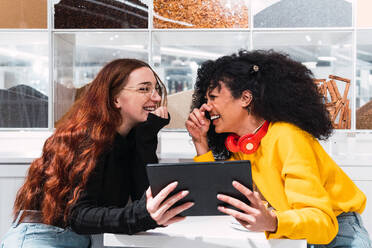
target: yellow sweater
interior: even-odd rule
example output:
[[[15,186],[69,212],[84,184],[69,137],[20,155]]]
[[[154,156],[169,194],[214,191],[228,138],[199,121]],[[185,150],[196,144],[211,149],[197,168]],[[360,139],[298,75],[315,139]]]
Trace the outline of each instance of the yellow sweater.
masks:
[[[366,197],[352,181],[330,157],[315,138],[308,133],[289,123],[278,122],[270,125],[268,131],[262,140],[259,149],[253,154],[234,153],[229,160],[250,160],[252,165],[252,177],[258,188],[267,201],[274,207],[278,220],[278,227],[275,233],[266,232],[267,238],[307,239],[308,244],[327,244],[331,242],[338,232],[338,223],[336,217],[341,213],[354,211],[360,213],[364,210],[366,203]],[[210,152],[194,158],[195,162],[205,162],[214,160],[211,150]]]

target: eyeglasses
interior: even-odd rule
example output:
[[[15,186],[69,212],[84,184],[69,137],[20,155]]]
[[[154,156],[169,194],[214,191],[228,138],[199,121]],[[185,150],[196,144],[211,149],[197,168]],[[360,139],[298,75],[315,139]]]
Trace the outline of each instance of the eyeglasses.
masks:
[[[126,87],[122,89],[124,90],[135,91],[142,94],[152,97],[154,97],[155,92],[160,96],[162,96],[162,88],[159,83],[155,83],[157,84],[154,86],[150,85],[146,85],[138,87]]]

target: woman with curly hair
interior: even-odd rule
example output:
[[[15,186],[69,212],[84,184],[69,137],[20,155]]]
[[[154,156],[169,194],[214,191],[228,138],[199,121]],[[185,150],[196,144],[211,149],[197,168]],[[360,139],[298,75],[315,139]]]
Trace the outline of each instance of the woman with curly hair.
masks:
[[[133,59],[118,59],[107,64],[98,74],[84,93],[75,103],[69,112],[58,125],[53,135],[46,140],[41,157],[35,160],[31,165],[25,182],[18,192],[14,206],[14,222],[0,247],[39,247],[89,247],[90,241],[88,234],[95,234],[107,232],[131,234],[160,226],[164,226],[182,220],[177,214],[192,206],[192,202],[170,209],[173,204],[186,195],[187,191],[180,192],[163,202],[166,197],[176,186],[176,182],[167,186],[154,198],[151,193],[145,168],[146,163],[157,163],[156,149],[157,145],[157,134],[161,128],[169,123],[169,117],[166,105],[166,90],[160,79],[147,63]]]
[[[288,56],[272,51],[241,51],[237,54],[222,57],[214,61],[205,61],[199,70],[192,102],[192,110],[185,124],[193,140],[197,153],[195,162],[204,162],[216,160],[250,160],[252,167],[252,174],[254,186],[252,191],[234,180],[233,186],[248,198],[252,204],[248,205],[230,196],[219,194],[218,199],[235,207],[240,211],[222,206],[218,208],[221,212],[233,216],[244,227],[253,231],[265,231],[267,238],[305,239],[316,247],[371,247],[368,234],[361,221],[360,215],[366,206],[366,197],[323,149],[317,139],[325,140],[332,134],[331,121],[320,94],[317,90],[311,71],[300,63],[292,60]]]

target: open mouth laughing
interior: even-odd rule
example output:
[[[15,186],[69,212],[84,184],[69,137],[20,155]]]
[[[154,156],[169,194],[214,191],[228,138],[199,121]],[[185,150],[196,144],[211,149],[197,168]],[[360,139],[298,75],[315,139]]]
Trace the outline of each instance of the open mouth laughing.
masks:
[[[220,115],[211,115],[211,118],[210,118],[212,121],[220,118]]]
[[[156,107],[157,106],[145,106],[147,107],[143,107],[143,109],[150,112],[155,111]]]

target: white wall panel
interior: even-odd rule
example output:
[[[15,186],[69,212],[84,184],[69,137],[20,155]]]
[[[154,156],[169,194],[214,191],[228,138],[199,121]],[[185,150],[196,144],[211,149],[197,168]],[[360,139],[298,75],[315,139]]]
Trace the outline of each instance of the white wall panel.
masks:
[[[24,178],[14,177],[0,177],[0,238],[1,240],[9,228],[11,224],[12,220],[12,209],[14,202],[16,194],[16,193],[22,184],[23,184]],[[0,168],[1,170],[1,166],[0,164]]]

